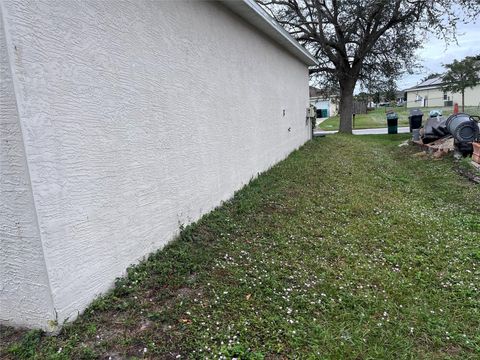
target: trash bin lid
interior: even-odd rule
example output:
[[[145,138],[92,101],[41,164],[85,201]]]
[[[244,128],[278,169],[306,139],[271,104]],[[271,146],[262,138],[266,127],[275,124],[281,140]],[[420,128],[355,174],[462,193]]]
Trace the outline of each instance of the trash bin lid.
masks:
[[[410,116],[423,116],[423,112],[419,109],[414,109],[410,110]]]
[[[387,120],[394,119],[398,119],[398,117],[397,113],[393,112],[389,112],[391,113],[387,113]]]

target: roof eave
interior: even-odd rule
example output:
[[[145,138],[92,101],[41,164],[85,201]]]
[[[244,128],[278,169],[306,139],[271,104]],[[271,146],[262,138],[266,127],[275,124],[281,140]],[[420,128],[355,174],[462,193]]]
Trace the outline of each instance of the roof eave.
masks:
[[[408,92],[418,90],[426,90],[437,89],[441,89],[443,85],[444,84],[438,84],[440,85],[436,85],[421,87],[415,87],[408,89],[405,90],[405,92]]]
[[[274,40],[280,45],[307,65],[312,66],[318,65],[318,61],[302,46],[281,26],[270,16],[253,0],[220,0],[222,3],[246,21],[261,31]]]

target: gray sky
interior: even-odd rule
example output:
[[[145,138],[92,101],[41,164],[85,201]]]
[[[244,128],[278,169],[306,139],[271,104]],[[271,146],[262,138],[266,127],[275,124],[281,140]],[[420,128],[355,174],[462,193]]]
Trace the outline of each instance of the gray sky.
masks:
[[[420,64],[424,66],[418,72],[420,73],[413,75],[405,75],[398,83],[398,88],[402,90],[416,85],[422,78],[431,73],[435,72],[442,73],[444,69],[441,64],[451,63],[455,59],[460,60],[467,56],[480,54],[480,22],[478,19],[476,23],[462,24],[458,24],[458,44],[452,43],[446,45],[444,40],[438,39],[430,33],[424,41],[424,48],[417,50],[417,55],[420,60]]]

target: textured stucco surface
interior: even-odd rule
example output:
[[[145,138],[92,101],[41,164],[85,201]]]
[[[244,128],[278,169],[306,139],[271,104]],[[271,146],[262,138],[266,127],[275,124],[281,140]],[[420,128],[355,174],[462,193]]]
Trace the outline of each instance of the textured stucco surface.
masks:
[[[46,329],[49,320],[55,319],[43,254],[36,218],[19,120],[8,58],[2,14],[0,12],[0,323],[13,323],[22,326],[40,325]]]
[[[305,65],[218,3],[193,1],[60,1],[6,1],[3,5],[12,54],[12,69],[16,84],[20,120],[53,304],[60,322],[75,318],[95,296],[106,291],[128,266],[172,239],[181,225],[194,221],[228,198],[258,173],[267,169],[310,138],[310,129],[305,120],[305,110],[308,105],[308,71]],[[30,325],[44,327],[44,323],[34,322]]]

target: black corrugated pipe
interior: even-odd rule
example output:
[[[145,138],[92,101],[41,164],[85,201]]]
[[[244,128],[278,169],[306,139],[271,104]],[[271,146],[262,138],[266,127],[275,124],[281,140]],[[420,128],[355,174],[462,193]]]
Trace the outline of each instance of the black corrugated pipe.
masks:
[[[479,128],[478,120],[468,114],[464,113],[457,113],[459,114],[454,114],[449,117],[446,122],[446,127],[448,131],[454,138],[457,142],[462,143],[470,143],[477,140],[479,136],[480,129]]]

